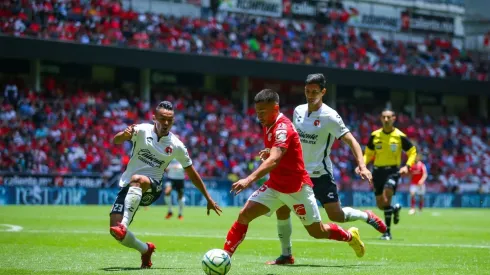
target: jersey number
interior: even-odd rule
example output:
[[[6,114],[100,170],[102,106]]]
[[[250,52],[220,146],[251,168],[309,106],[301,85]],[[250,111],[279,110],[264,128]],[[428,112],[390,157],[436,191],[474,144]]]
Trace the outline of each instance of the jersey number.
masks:
[[[112,211],[115,212],[122,212],[124,207],[124,205],[122,204],[114,204],[113,209]]]

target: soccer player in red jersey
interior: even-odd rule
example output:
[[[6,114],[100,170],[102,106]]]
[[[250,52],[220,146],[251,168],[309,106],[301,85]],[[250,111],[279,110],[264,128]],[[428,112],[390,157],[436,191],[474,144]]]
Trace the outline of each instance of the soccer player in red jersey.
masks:
[[[269,216],[282,206],[287,205],[301,220],[305,228],[312,237],[319,239],[331,239],[346,242],[353,248],[357,256],[363,257],[365,249],[357,228],[353,227],[346,231],[335,223],[323,224],[312,188],[313,184],[305,168],[299,135],[290,120],[279,111],[279,94],[269,89],[264,89],[255,96],[255,108],[259,121],[264,127],[263,135],[265,147],[270,150],[267,159],[248,177],[233,183],[231,192],[238,194],[248,187],[255,181],[269,173],[270,177],[268,181],[251,195],[240,212],[238,217],[227,234],[224,250],[232,257],[238,246],[244,239],[250,222],[263,215]]]
[[[417,156],[417,161],[410,169],[411,179],[410,192],[411,204],[411,208],[408,213],[411,215],[415,214],[416,194],[419,198],[419,211],[422,211],[424,203],[425,187],[425,181],[428,175],[427,170],[425,164],[421,160],[421,156],[419,153]]]

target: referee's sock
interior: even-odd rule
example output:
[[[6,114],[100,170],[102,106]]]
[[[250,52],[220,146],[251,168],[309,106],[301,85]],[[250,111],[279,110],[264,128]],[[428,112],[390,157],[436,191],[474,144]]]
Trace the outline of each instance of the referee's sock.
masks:
[[[389,206],[384,209],[385,221],[387,228],[387,233],[390,233],[391,220],[392,220],[393,207],[391,206]]]

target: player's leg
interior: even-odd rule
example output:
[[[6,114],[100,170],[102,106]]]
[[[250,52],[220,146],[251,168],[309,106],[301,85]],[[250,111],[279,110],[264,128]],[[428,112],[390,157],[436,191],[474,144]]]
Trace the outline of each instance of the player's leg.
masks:
[[[339,199],[337,187],[332,176],[328,174],[325,174],[318,178],[311,178],[314,184],[313,191],[316,197],[322,204],[328,216],[331,221],[341,223],[359,220],[364,221],[372,226],[377,230],[383,234],[386,230],[386,226],[382,220],[371,211],[363,211],[349,207],[342,207]]]
[[[385,190],[385,184],[388,178],[387,174],[383,168],[375,168],[373,171],[373,184],[376,201],[377,207],[384,212],[385,221],[386,227],[386,232],[382,235],[381,239],[391,239],[390,230],[393,211],[391,204],[391,197],[389,202],[386,195]]]
[[[422,211],[424,204],[425,188],[425,184],[421,184],[420,186],[419,184],[419,194],[418,192],[419,200],[419,211]]]
[[[410,192],[410,196],[411,206],[409,211],[409,215],[411,215],[415,214],[416,196],[417,188],[418,190],[417,186],[412,184],[409,191]]]
[[[172,183],[169,181],[168,180],[165,184],[164,197],[164,201],[165,203],[168,207],[168,212],[166,216],[166,219],[170,219],[171,218],[173,214],[172,209],[172,201],[171,197],[172,187]]]
[[[231,257],[238,246],[245,238],[249,223],[256,218],[263,215],[269,216],[282,206],[283,204],[278,198],[278,192],[268,187],[264,184],[250,196],[243,208],[241,210],[237,219],[232,226],[227,235],[223,250],[225,250]]]
[[[294,259],[292,255],[292,244],[291,240],[292,230],[292,226],[290,214],[291,211],[288,206],[284,205],[276,211],[277,221],[278,236],[280,240],[281,246],[281,255],[277,259],[270,261],[266,262],[267,264],[274,265],[294,264]]]
[[[364,254],[364,245],[360,239],[359,233],[357,228],[353,227],[348,230],[346,230],[334,223],[324,224],[321,221],[320,213],[313,190],[310,185],[303,185],[302,189],[298,192],[291,194],[281,194],[281,199],[298,217],[302,222],[309,235],[317,239],[328,239],[346,242],[354,249],[358,257],[362,257]]]
[[[181,221],[183,218],[183,210],[185,202],[184,191],[184,181],[182,180],[178,180],[180,181],[175,181],[175,185],[174,185],[176,192],[177,190],[179,209],[179,213],[178,217]]]

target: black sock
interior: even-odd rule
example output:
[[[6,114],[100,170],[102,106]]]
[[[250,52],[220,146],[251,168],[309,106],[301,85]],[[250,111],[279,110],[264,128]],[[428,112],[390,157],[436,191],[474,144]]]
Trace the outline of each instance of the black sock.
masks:
[[[387,233],[390,233],[391,220],[392,220],[393,207],[391,206],[389,206],[385,208],[384,213],[385,217],[385,221],[387,228]]]

